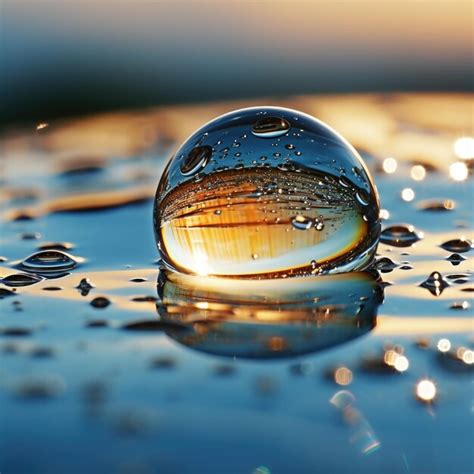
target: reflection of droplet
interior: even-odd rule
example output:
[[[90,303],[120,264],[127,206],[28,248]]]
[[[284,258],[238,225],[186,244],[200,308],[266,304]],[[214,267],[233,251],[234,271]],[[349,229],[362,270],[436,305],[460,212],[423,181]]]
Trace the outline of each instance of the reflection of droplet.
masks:
[[[192,149],[186,157],[182,163],[180,168],[183,175],[193,175],[199,170],[206,166],[212,154],[212,148],[206,145],[204,146],[198,146]]]
[[[19,273],[17,274],[12,274],[5,277],[0,280],[4,285],[11,287],[19,287],[32,285],[39,282],[39,281],[44,280],[40,277],[32,274]]]
[[[450,177],[455,181],[462,181],[466,180],[469,175],[469,170],[465,163],[463,162],[457,162],[450,165],[449,170]]]
[[[440,247],[450,252],[463,253],[468,252],[472,247],[472,243],[471,241],[467,239],[462,238],[460,239],[454,239],[447,241],[440,245],[442,246]]]
[[[262,138],[272,138],[276,137],[281,136],[288,132],[290,128],[290,125],[288,121],[282,118],[274,117],[266,117],[259,120],[253,125],[252,132],[255,135]]]
[[[428,289],[429,292],[435,296],[440,296],[441,294],[449,285],[442,277],[441,273],[436,271],[431,273],[427,279],[418,286]]]
[[[388,227],[382,231],[380,239],[381,242],[386,244],[391,245],[398,247],[406,247],[410,246],[418,241],[423,238],[423,233],[415,230],[414,226],[401,224]]]
[[[176,152],[162,176],[156,195],[154,211],[154,229],[163,266],[183,273],[256,278],[310,275],[313,270],[307,263],[313,260],[318,262],[317,274],[342,272],[367,268],[373,258],[380,231],[379,203],[375,188],[358,154],[335,132],[319,121],[301,113],[280,108],[262,107],[235,111],[211,121],[189,138]],[[312,221],[317,232],[292,232],[292,220],[297,229],[305,230],[307,223],[294,219],[298,214]],[[291,134],[286,133],[290,124],[298,120],[298,130]],[[270,137],[281,133],[281,138],[260,140],[256,137]],[[238,146],[239,157],[229,150]]]

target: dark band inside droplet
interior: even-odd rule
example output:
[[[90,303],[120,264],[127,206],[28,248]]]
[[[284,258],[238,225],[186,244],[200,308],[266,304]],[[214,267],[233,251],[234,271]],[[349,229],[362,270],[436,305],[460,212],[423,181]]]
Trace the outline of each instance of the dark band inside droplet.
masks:
[[[253,134],[263,137],[274,137],[282,135],[286,133],[290,129],[290,125],[288,121],[282,118],[274,117],[266,117],[257,121],[254,125],[252,130]]]
[[[192,149],[186,157],[180,167],[181,171],[184,175],[189,175],[193,174],[206,166],[212,154],[212,148],[207,145],[202,146],[198,146]]]

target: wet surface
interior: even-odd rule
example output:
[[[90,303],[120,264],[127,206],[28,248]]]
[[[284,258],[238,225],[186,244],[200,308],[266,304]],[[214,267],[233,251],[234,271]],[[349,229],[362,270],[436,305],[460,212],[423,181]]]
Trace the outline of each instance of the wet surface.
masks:
[[[372,472],[376,473],[472,473],[473,400],[472,269],[473,183],[465,145],[456,157],[458,138],[471,134],[470,97],[458,95],[299,97],[277,104],[302,110],[322,119],[348,138],[364,157],[377,185],[386,240],[379,245],[375,267],[379,273],[355,274],[334,281],[325,276],[229,285],[226,281],[200,282],[160,275],[152,226],[153,195],[169,154],[194,128],[237,105],[169,109],[88,118],[4,135],[2,139],[0,306],[0,471],[7,473],[31,472],[256,473]],[[253,134],[285,133],[285,122],[260,123]],[[192,159],[192,168],[202,161],[201,154]]]

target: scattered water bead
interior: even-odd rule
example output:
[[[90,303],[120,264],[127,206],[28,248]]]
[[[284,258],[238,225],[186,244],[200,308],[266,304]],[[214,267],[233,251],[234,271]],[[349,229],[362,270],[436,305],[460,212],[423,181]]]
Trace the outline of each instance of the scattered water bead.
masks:
[[[80,292],[82,296],[87,296],[90,291],[90,290],[94,288],[94,286],[89,279],[90,278],[82,278],[79,283],[76,287]]]
[[[455,202],[449,199],[443,200],[428,200],[422,201],[418,203],[417,208],[423,211],[429,211],[440,212],[451,211],[455,209]]]
[[[90,302],[91,306],[95,307],[96,308],[101,309],[105,308],[111,304],[111,302],[108,298],[99,296],[95,298]]]
[[[21,273],[13,274],[6,276],[0,280],[2,284],[11,287],[20,287],[32,285],[39,282],[43,280],[43,278],[39,276],[31,274]]]
[[[374,267],[382,273],[388,273],[392,271],[400,265],[389,258],[387,257],[382,257],[376,261]]]
[[[450,261],[453,266],[456,266],[458,265],[463,261],[467,258],[457,253],[453,253],[453,254],[446,258],[446,260]]]
[[[76,267],[78,263],[82,260],[72,256],[68,253],[57,250],[44,250],[31,255],[22,261],[19,266],[24,269],[39,274],[45,274],[63,272],[70,270]]]
[[[74,248],[73,244],[69,242],[44,242],[38,246],[39,251],[40,250],[55,250],[66,251],[70,250]]]
[[[423,238],[423,233],[417,230],[411,225],[399,224],[401,225],[395,225],[385,228],[382,232],[380,237],[380,241],[385,244],[392,245],[398,247],[408,247],[412,245]]]
[[[454,239],[445,242],[441,244],[441,248],[450,252],[463,253],[470,251],[472,248],[472,241],[464,238]]]
[[[450,309],[457,310],[466,310],[470,308],[470,303],[467,301],[463,301],[461,302],[455,302],[450,305]]]
[[[5,298],[9,296],[13,296],[17,294],[13,291],[9,290],[5,288],[0,288],[0,299],[1,299]],[[3,281],[2,282],[3,284]]]
[[[439,272],[436,271],[431,273],[427,279],[418,286],[428,289],[429,292],[435,296],[440,296],[441,294],[449,285]]]
[[[340,135],[318,120],[300,112],[274,107],[259,107],[235,111],[215,119],[194,133],[176,152],[164,171],[157,190],[154,211],[154,226],[158,248],[164,265],[171,269],[190,274],[260,278],[344,272],[366,268],[373,258],[380,233],[379,202],[377,192],[360,156]],[[238,146],[239,157],[228,151]],[[310,261],[317,261],[316,270]]]

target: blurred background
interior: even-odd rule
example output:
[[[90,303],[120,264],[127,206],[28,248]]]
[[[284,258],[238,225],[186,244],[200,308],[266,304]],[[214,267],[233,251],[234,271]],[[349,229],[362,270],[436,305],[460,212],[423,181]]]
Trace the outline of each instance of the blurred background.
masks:
[[[70,0],[2,0],[1,5],[1,53],[0,88],[2,113],[0,126],[33,122],[100,111],[178,103],[201,102],[225,99],[284,96],[290,94],[368,91],[470,91],[474,82],[472,55],[473,51],[472,1],[331,2],[327,1],[220,1]]]

